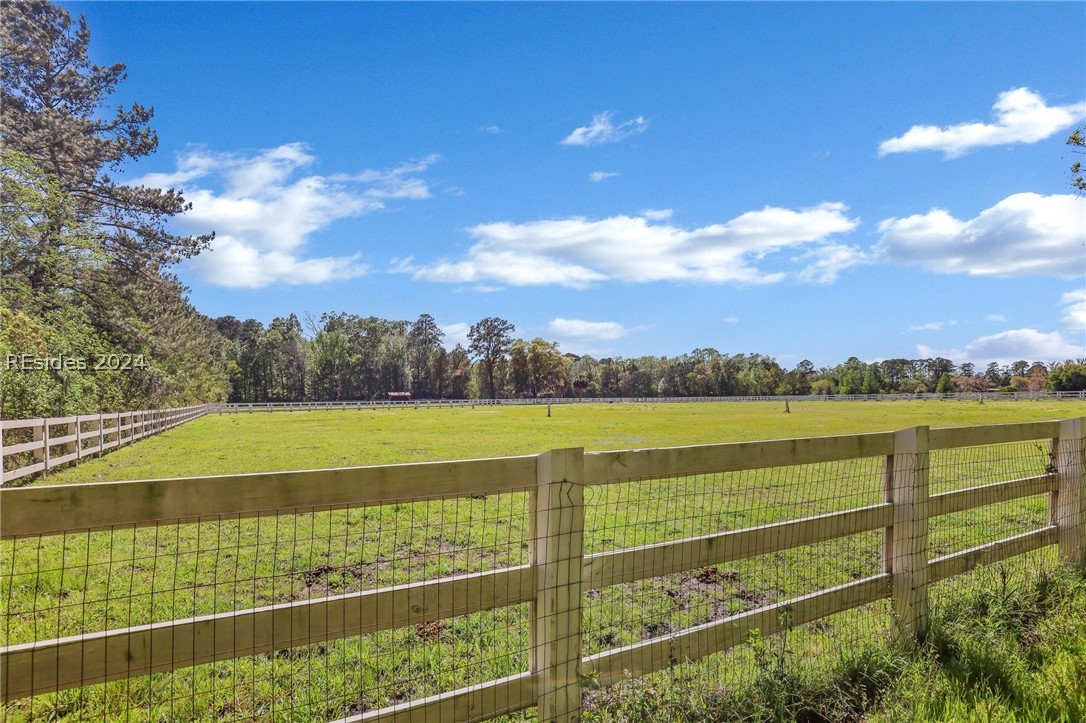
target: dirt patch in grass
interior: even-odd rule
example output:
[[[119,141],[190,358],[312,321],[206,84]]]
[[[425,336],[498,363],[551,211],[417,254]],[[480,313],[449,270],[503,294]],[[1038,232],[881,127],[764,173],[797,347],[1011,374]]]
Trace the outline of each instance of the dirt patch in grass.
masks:
[[[299,573],[304,586],[290,596],[290,600],[297,600],[355,591],[364,587],[361,583],[371,583],[377,578],[378,572],[389,569],[392,563],[386,560],[379,560],[374,562],[348,566],[320,565]]]

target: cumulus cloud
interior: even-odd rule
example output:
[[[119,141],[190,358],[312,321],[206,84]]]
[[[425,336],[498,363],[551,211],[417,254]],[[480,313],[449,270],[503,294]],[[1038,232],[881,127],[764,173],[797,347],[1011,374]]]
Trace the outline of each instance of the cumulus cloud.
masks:
[[[626,327],[620,323],[611,321],[590,321],[557,317],[548,323],[547,328],[548,333],[562,340],[578,343],[615,340],[628,335],[634,330]]]
[[[1001,314],[991,314],[986,316],[986,320],[996,322],[1002,322],[1006,321],[1006,317]]]
[[[1009,364],[1022,359],[1034,361],[1058,361],[1086,356],[1086,346],[1069,341],[1059,332],[1046,333],[1030,328],[1023,328],[981,337],[965,345],[963,349],[951,349],[937,350],[924,345],[917,345],[918,354],[923,358],[945,357],[958,361],[970,361],[976,363],[996,362],[1002,364]]]
[[[645,209],[640,211],[640,215],[649,220],[665,220],[671,218],[674,213],[672,209]]]
[[[616,172],[594,171],[589,174],[588,178],[592,182],[600,182],[608,178],[615,177],[620,174]]]
[[[724,223],[690,229],[640,216],[621,215],[595,220],[578,217],[521,223],[503,222],[482,224],[467,230],[476,241],[462,260],[441,260],[428,265],[400,262],[395,270],[411,273],[415,279],[452,283],[496,282],[513,286],[556,285],[580,289],[607,280],[640,283],[659,281],[760,284],[779,282],[790,275],[788,271],[765,271],[758,265],[771,259],[780,265],[798,261],[804,266],[791,269],[796,278],[823,279],[858,259],[859,252],[841,253],[829,238],[855,229],[859,221],[848,217],[845,205],[838,203],[826,203],[799,210],[771,207],[745,213]],[[789,260],[776,252],[807,247],[812,252]]]
[[[1063,106],[1048,106],[1042,96],[1027,88],[1018,88],[1000,93],[993,107],[993,123],[969,122],[943,127],[927,125],[914,126],[901,136],[883,141],[878,150],[880,156],[897,153],[927,150],[942,151],[947,158],[957,157],[975,148],[1016,143],[1032,143],[1045,139],[1082,121],[1086,116],[1086,101]]]
[[[594,115],[589,125],[576,128],[567,137],[560,141],[562,145],[585,146],[591,146],[622,141],[627,138],[644,132],[648,126],[647,120],[640,116],[615,125],[612,119],[614,115],[611,110]]]
[[[1081,333],[1086,331],[1086,288],[1062,294],[1061,303],[1064,307],[1060,323],[1064,327]]]
[[[307,171],[317,160],[303,143],[291,143],[246,154],[213,152],[203,148],[193,148],[178,157],[175,172],[149,174],[128,182],[132,185],[167,187],[185,184],[185,197],[194,206],[174,221],[183,232],[217,231],[211,247],[186,264],[209,284],[233,288],[259,288],[274,284],[315,284],[352,278],[367,273],[359,255],[310,257],[304,255],[311,236],[341,219],[354,217],[383,208],[388,200],[423,199],[430,196],[426,182],[418,176],[439,159],[433,155],[389,169],[323,176]]]
[[[959,220],[943,209],[934,209],[925,214],[886,219],[879,224],[881,236],[874,250],[879,260],[918,265],[939,273],[964,273],[976,276],[1008,276],[1045,275],[1066,278],[1081,277],[1083,268],[1082,247],[1086,237],[1086,204],[1072,195],[1045,196],[1032,193],[1021,193],[1010,196],[968,220]]]

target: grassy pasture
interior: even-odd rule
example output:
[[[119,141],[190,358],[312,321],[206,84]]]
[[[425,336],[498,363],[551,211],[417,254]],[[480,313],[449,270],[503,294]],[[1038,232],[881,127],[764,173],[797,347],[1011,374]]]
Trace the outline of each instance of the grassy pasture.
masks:
[[[598,404],[554,405],[549,419],[544,406],[363,410],[316,412],[288,412],[212,415],[52,475],[44,483],[57,484],[387,464],[531,454],[562,447],[583,447],[589,451],[877,432],[914,426],[949,427],[1045,420],[1086,415],[1086,403],[1079,401],[978,402],[921,401],[913,402],[793,402],[787,415],[780,403]]]
[[[521,491],[478,499],[446,500],[88,533],[0,543],[0,594],[8,611],[0,643],[9,644],[310,598],[527,562],[527,498]],[[555,406],[549,419],[544,407],[306,412],[209,416],[49,477],[50,484],[395,463],[532,453],[564,446],[611,449],[882,431],[920,424],[941,427],[1064,418],[1086,414],[1083,403],[816,402],[791,405],[791,415],[778,403]],[[526,605],[450,619],[441,624],[412,627],[108,684],[16,703],[6,711],[12,721],[33,715],[60,719],[209,720],[325,720],[526,670]],[[783,469],[650,480],[588,489],[586,553],[599,552],[871,504],[880,499],[881,459]],[[692,572],[590,591],[585,608],[586,653],[590,654],[877,573],[879,533],[867,534]],[[1032,498],[950,517],[931,525],[935,555],[1045,524],[1047,501]],[[991,454],[933,460],[933,492],[1040,473],[1048,457],[1030,445],[1007,445]],[[887,606],[880,604],[807,627],[791,639],[793,653],[811,664],[887,629]],[[746,648],[711,658],[698,679],[703,688],[750,683],[764,653]],[[691,684],[680,677],[652,676],[660,691]],[[588,717],[608,719],[614,706],[600,706]],[[1050,565],[1050,556],[1031,555],[1029,565]]]

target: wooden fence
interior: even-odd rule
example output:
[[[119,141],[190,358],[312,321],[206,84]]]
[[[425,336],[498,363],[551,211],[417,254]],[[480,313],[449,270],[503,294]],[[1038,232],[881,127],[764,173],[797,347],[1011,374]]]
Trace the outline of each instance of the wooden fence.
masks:
[[[53,535],[69,531],[252,516],[269,511],[377,506],[396,500],[508,494],[512,488],[530,486],[529,564],[293,602],[9,646],[0,650],[0,697],[3,701],[396,628],[530,602],[529,668],[511,676],[365,712],[344,721],[480,720],[536,706],[541,720],[579,721],[583,683],[605,686],[741,645],[755,629],[766,635],[888,598],[899,635],[920,636],[928,626],[928,584],[1046,546],[1057,545],[1061,559],[1080,563],[1086,558],[1083,436],[1086,418],[1061,421],[944,429],[910,428],[898,432],[670,448],[585,453],[580,449],[558,449],[537,455],[481,460],[0,490],[0,539]],[[826,463],[884,457],[882,503],[780,522],[601,553],[585,554],[585,488],[640,479]],[[589,656],[582,655],[582,604],[587,591],[879,530],[884,532],[880,573]],[[1052,464],[1040,474],[929,495],[929,453],[939,450],[1033,441],[1050,444]],[[943,515],[1038,495],[1049,497],[1050,519],[1037,529],[950,554],[929,558],[928,522]]]
[[[483,406],[509,406],[625,403],[644,404],[679,403],[758,402],[822,402],[891,401],[1079,401],[1086,400],[1086,391],[1070,392],[973,392],[906,394],[798,395],[718,396],[696,397],[558,397],[483,399],[418,399],[406,401],[376,400],[348,400],[330,401],[226,403],[214,405],[212,411],[221,414],[348,410],[456,408]]]
[[[2,484],[38,473],[45,473],[60,466],[77,462],[88,456],[101,454],[108,450],[124,445],[195,419],[210,412],[214,407],[210,405],[198,405],[181,408],[123,412],[21,420],[3,420],[0,424],[1,431],[27,430],[22,433],[32,436],[31,440],[13,444],[0,444],[0,456],[3,462]],[[18,460],[28,457],[30,462],[9,470],[9,457]]]

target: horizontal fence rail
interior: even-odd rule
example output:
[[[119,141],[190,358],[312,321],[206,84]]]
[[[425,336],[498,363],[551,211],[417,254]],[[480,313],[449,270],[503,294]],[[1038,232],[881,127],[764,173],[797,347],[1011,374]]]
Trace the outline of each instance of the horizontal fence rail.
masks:
[[[944,429],[913,428],[897,432],[656,449],[589,452],[573,448],[508,458],[113,483],[0,489],[0,540],[41,544],[50,537],[78,540],[95,530],[136,534],[141,528],[168,529],[238,526],[245,520],[281,519],[340,511],[360,525],[369,516],[416,514],[410,505],[433,504],[430,512],[455,525],[461,499],[478,508],[508,504],[511,511],[476,532],[509,531],[509,553],[489,569],[419,568],[425,579],[374,583],[370,589],[335,592],[272,604],[5,644],[0,650],[0,700],[10,705],[28,697],[262,654],[288,657],[292,649],[413,628],[419,637],[438,635],[446,620],[528,606],[526,658],[512,674],[432,694],[396,699],[339,715],[342,721],[482,720],[535,707],[541,720],[579,720],[583,690],[608,686],[743,645],[752,634],[771,635],[881,601],[890,606],[897,635],[919,637],[927,630],[930,585],[1012,557],[1054,546],[1064,561],[1086,560],[1083,419],[1059,421]],[[675,575],[703,574],[721,564],[804,549],[847,538],[863,541],[881,532],[878,570],[808,592],[755,601],[750,609],[721,611],[705,621],[586,654],[587,601],[609,591]],[[669,478],[682,494],[700,494],[699,475],[764,474],[771,491],[775,473],[802,468],[805,474],[837,475],[849,464],[880,485],[820,509],[796,503],[790,516],[697,534],[693,526],[675,536],[601,549],[586,510],[610,508],[623,487]],[[1048,512],[1044,523],[1026,531],[960,549],[942,548],[942,522],[967,512],[1023,500],[1039,500]],[[1040,457],[996,463],[979,451],[1006,444],[1041,450]],[[964,451],[963,468],[932,481],[933,456]],[[998,480],[947,490],[944,478],[989,479],[1000,474]],[[309,572],[307,589],[338,571],[329,563]],[[430,534],[423,543],[447,546],[445,536]],[[970,467],[988,467],[987,477],[968,475]],[[622,528],[635,541],[639,526]],[[381,554],[366,563],[380,571]]]
[[[350,400],[291,402],[241,402],[214,405],[213,411],[221,414],[310,411],[441,408],[462,408],[469,407],[622,403],[641,404],[680,403],[753,402],[804,402],[827,401],[845,402],[864,401],[999,401],[1086,400],[1086,391],[1069,392],[980,392],[814,395],[777,395],[654,397],[542,397],[483,399]]]
[[[198,405],[180,408],[122,412],[33,419],[0,421],[0,432],[21,431],[22,436],[32,436],[30,441],[0,444],[0,457],[3,463],[2,484],[37,474],[45,474],[50,470],[67,464],[76,463],[89,456],[96,455],[191,421],[216,409],[215,405]]]

